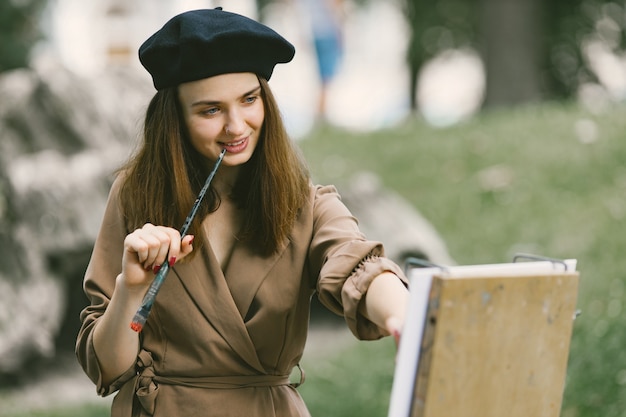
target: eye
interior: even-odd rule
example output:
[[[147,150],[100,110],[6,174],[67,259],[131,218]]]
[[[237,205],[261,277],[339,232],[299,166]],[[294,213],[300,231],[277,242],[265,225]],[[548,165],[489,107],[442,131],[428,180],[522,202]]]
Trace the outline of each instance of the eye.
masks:
[[[246,97],[245,96],[244,101],[245,103],[250,104],[254,103],[258,98],[258,96],[256,95],[251,95]]]
[[[209,107],[202,109],[200,112],[200,114],[207,116],[211,116],[216,114],[219,112],[219,108],[217,107]]]

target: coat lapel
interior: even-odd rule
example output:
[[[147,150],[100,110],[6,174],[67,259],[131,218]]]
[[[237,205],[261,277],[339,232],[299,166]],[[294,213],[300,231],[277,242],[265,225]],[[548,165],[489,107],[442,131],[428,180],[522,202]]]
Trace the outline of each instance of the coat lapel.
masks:
[[[225,278],[213,253],[208,245],[190,262],[182,262],[174,267],[173,271],[208,321],[212,324],[217,331],[242,358],[251,366],[261,372],[264,371],[235,302],[227,284]]]
[[[247,316],[250,306],[258,289],[278,260],[283,256],[288,244],[284,244],[277,253],[269,257],[263,257],[253,252],[248,245],[238,244],[235,248],[229,263],[224,273],[234,301],[242,318]]]

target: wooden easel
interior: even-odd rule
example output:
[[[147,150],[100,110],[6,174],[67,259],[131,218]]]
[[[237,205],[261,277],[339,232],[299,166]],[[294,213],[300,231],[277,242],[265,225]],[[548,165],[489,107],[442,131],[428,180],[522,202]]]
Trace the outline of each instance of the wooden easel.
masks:
[[[579,273],[573,270],[543,262],[522,262],[524,263],[417,270],[411,281],[424,280],[411,291],[428,290],[428,299],[421,303],[423,325],[417,326],[408,319],[402,338],[408,337],[418,348],[402,340],[398,354],[397,367],[408,366],[408,371],[397,369],[389,417],[558,417],[560,413],[577,296]],[[412,354],[418,356],[416,363],[406,359]],[[403,396],[396,391],[405,391]]]

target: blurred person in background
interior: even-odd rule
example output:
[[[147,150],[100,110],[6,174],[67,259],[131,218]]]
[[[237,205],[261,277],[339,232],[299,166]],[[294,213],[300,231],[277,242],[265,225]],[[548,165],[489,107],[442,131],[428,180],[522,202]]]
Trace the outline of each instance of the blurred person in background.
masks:
[[[319,76],[320,88],[316,113],[318,121],[322,122],[326,121],[327,100],[329,85],[338,71],[343,55],[343,22],[345,17],[344,0],[298,0],[301,7],[301,13],[308,22],[317,65],[317,71]]]

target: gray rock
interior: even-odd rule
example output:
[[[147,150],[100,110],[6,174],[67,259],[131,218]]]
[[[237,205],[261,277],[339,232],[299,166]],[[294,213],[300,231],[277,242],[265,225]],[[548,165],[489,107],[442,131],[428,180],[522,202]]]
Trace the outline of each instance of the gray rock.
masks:
[[[444,241],[432,225],[413,207],[401,196],[389,189],[385,189],[379,177],[371,172],[359,172],[354,175],[344,184],[338,184],[338,188],[345,204],[359,221],[360,228],[369,239],[378,240],[384,243],[387,256],[401,265],[410,257],[420,258],[429,262],[441,265],[451,265],[455,263],[449,253]]]
[[[37,70],[23,69],[0,74],[0,244],[4,253],[0,268],[0,375],[18,372],[32,358],[53,357],[61,332],[67,331],[65,345],[73,345],[79,307],[87,302],[80,294],[82,275],[97,233],[114,170],[126,158],[136,131],[138,111],[133,114],[128,98],[133,92],[137,103],[147,90],[128,86],[133,80],[128,76],[113,76],[100,78],[97,84],[83,80],[53,63]]]

